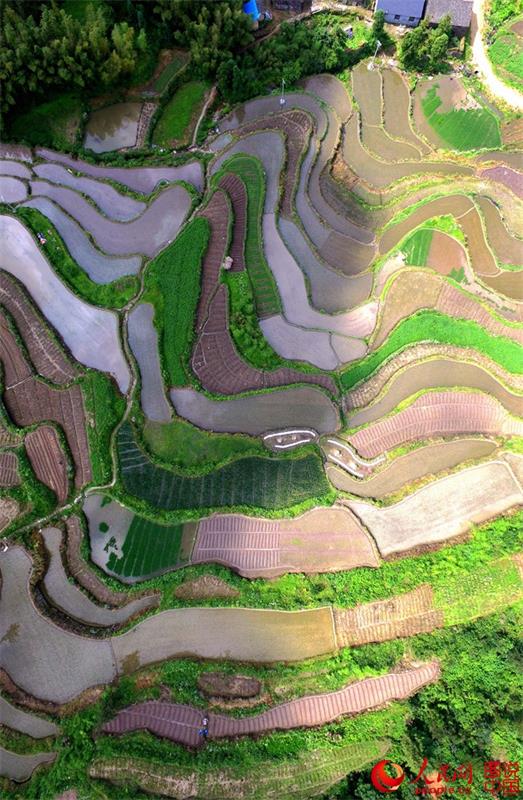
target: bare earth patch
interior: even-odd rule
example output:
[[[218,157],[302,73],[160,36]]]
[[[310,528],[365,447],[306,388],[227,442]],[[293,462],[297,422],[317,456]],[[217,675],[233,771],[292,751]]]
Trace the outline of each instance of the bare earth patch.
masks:
[[[239,592],[234,588],[218,577],[211,575],[203,575],[194,580],[184,582],[174,589],[174,595],[179,599],[191,601],[214,599],[230,599],[239,597]]]
[[[407,551],[418,546],[439,543],[469,531],[473,523],[480,524],[522,503],[523,493],[506,463],[498,460],[464,470],[429,484],[395,505],[384,508],[379,508],[366,503],[351,501],[348,505],[370,530],[383,556],[387,557],[394,553]]]
[[[252,698],[260,694],[262,686],[260,681],[254,678],[237,674],[231,675],[219,672],[209,672],[201,674],[198,678],[198,689],[209,697],[235,698]]]

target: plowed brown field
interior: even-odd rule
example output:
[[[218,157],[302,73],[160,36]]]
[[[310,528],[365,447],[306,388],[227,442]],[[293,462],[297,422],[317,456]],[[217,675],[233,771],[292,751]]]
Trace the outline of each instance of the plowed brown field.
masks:
[[[59,504],[63,504],[67,498],[68,492],[67,459],[55,429],[49,425],[43,425],[28,434],[25,439],[25,446],[29,460],[37,478],[56,494]]]

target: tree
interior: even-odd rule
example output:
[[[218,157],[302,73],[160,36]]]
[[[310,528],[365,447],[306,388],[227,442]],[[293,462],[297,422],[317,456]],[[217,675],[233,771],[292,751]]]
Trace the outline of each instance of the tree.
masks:
[[[406,33],[402,41],[400,51],[400,60],[403,67],[408,70],[423,69],[427,58],[428,48],[428,42],[430,34],[430,28],[428,20],[423,19],[417,27]]]
[[[85,19],[81,22],[56,5],[44,5],[37,19],[31,15],[23,16],[13,7],[6,5],[2,16],[2,38],[3,46],[0,53],[0,80],[3,86],[2,107],[3,113],[20,100],[27,101],[39,94],[44,95],[51,90],[65,87],[82,89],[113,85],[132,72],[139,54],[147,47],[145,31],[136,32],[127,22],[111,23],[111,15],[102,4],[88,3],[85,12]]]
[[[435,28],[431,28],[430,24],[427,19],[423,19],[419,25],[404,36],[400,50],[400,61],[404,69],[431,73],[441,70],[442,66],[445,61],[452,35],[452,24],[450,16],[446,14]]]
[[[374,15],[373,23],[372,28],[372,34],[374,39],[382,41],[385,36],[385,31],[384,27],[385,21],[385,13],[381,10],[377,10]]]

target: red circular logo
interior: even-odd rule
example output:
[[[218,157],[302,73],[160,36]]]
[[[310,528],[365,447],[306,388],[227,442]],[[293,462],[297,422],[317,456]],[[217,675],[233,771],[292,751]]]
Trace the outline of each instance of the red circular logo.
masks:
[[[405,778],[405,774],[402,768],[397,764],[388,760],[382,760],[375,765],[371,772],[371,781],[375,789],[382,793],[390,793],[397,790]],[[385,765],[390,765],[396,770],[396,777],[394,778],[388,775],[385,771]]]

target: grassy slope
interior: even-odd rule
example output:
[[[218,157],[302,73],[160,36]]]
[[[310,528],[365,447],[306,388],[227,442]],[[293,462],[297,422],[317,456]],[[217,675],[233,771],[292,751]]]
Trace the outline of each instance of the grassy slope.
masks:
[[[118,391],[107,375],[90,370],[81,382],[83,396],[88,419],[92,420],[93,424],[87,425],[94,484],[103,484],[111,480],[113,468],[111,454],[111,434],[118,422],[122,419],[125,409],[125,399]]]
[[[363,359],[354,366],[350,366],[341,373],[341,382],[343,390],[348,390],[367,378],[392,355],[405,347],[418,342],[435,342],[473,348],[493,359],[511,373],[518,375],[521,371],[521,353],[517,343],[504,337],[492,336],[476,323],[468,320],[455,319],[433,311],[421,311],[399,323],[381,347]]]
[[[437,83],[430,88],[422,102],[423,111],[430,124],[445,143],[454,149],[464,151],[485,148],[495,148],[501,145],[501,138],[498,119],[487,109],[461,109],[443,113],[438,113],[438,108],[443,104],[437,93]]]
[[[102,285],[94,282],[74,260],[70,255],[63,241],[50,221],[36,209],[28,208],[18,208],[17,217],[35,234],[39,231],[45,231],[47,242],[44,248],[44,252],[58,276],[66,285],[82,298],[95,305],[108,308],[120,308],[128,303],[137,293],[139,286],[139,279],[134,276],[129,276],[118,279],[111,283]]]
[[[143,430],[144,441],[149,450],[163,461],[181,469],[193,468],[210,470],[236,457],[248,455],[267,455],[267,451],[258,439],[242,434],[222,434],[205,431],[180,418],[176,419],[169,423],[161,423],[147,420]]]
[[[149,263],[146,271],[144,300],[153,303],[155,310],[155,324],[159,332],[160,344],[160,359],[169,386],[184,386],[188,384],[187,371],[194,334],[193,323],[200,292],[201,265],[209,237],[209,223],[203,218],[197,218],[187,225],[174,241]]]
[[[178,73],[187,62],[187,58],[177,54],[165,67],[154,82],[153,87],[155,91],[161,94],[167,87],[172,78]]]
[[[522,45],[523,39],[512,31],[509,30],[514,21],[512,19],[509,24],[501,29],[497,34],[493,42],[487,50],[489,58],[493,65],[496,72],[502,80],[507,80],[519,89],[523,89],[523,54]]]
[[[207,84],[196,81],[192,81],[181,86],[165,106],[153,132],[153,142],[158,145],[166,147],[173,146],[180,146],[188,144],[192,133],[193,125],[197,118],[202,107],[207,89]]]

